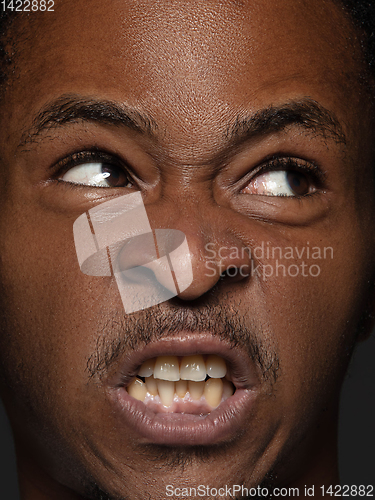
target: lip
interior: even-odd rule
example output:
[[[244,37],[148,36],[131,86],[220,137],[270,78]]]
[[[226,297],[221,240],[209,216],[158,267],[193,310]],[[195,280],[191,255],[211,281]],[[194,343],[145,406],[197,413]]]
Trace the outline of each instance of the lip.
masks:
[[[241,434],[246,426],[257,396],[260,383],[260,377],[256,366],[244,350],[236,347],[231,347],[228,342],[217,339],[208,332],[196,334],[181,332],[177,335],[148,344],[145,348],[131,353],[123,360],[120,369],[107,380],[107,394],[117,418],[132,432],[132,436],[143,443],[177,446],[210,445],[231,441]],[[236,388],[235,393],[208,414],[200,415],[156,412],[147,407],[143,402],[134,399],[126,392],[126,387],[137,373],[140,366],[147,359],[163,355],[187,356],[197,354],[215,354],[222,357],[227,361],[230,377]]]

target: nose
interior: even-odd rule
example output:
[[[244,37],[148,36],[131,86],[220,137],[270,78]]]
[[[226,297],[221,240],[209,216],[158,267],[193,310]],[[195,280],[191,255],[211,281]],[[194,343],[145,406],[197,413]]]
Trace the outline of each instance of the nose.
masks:
[[[192,277],[190,285],[182,289],[177,288],[179,299],[190,301],[197,299],[213,288],[220,281],[226,285],[247,279],[251,273],[251,252],[249,248],[241,238],[240,231],[233,227],[233,214],[231,210],[212,205],[204,211],[199,210],[198,206],[186,208],[185,204],[185,209],[181,211],[175,209],[173,217],[167,216],[167,220],[163,220],[163,209],[157,215],[152,208],[146,207],[152,227],[169,227],[182,233],[186,237],[188,255],[181,254],[180,259],[189,259],[191,265]],[[182,272],[186,272],[186,264],[182,262]],[[173,270],[175,274],[179,271],[179,265]]]
[[[78,260],[81,270],[86,274],[94,276],[111,276],[114,272],[126,312],[133,312],[167,300],[177,295],[183,300],[193,300],[203,295],[216,285],[221,278],[225,278],[226,283],[242,281],[250,275],[252,256],[233,226],[233,213],[227,209],[212,205],[203,212],[195,205],[183,204],[184,211],[173,210],[169,207],[157,210],[153,206],[146,211],[140,193],[134,193],[99,205],[77,219],[74,224],[74,235]]]
[[[192,282],[193,278],[190,254],[185,235],[181,231],[173,229],[153,229],[152,231],[127,240],[120,248],[116,261],[115,269],[134,283],[144,284],[144,292],[146,296],[152,289],[159,290],[159,299],[167,299],[175,296],[186,289]]]
[[[193,278],[190,286],[178,294],[179,298],[190,301],[198,298],[211,290],[221,279],[224,284],[229,284],[241,281],[249,277],[251,269],[251,264],[250,251],[236,236],[231,234],[227,226],[219,228],[212,228],[205,234],[199,233],[185,232],[189,248],[192,268]]]

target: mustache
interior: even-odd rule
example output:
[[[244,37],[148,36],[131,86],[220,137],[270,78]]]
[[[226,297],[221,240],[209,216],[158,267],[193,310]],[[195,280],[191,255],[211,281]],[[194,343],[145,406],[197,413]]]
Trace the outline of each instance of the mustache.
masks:
[[[239,348],[244,350],[257,366],[265,382],[275,383],[279,374],[279,359],[277,353],[271,343],[266,340],[269,336],[265,334],[261,324],[255,322],[254,318],[249,316],[248,305],[234,304],[228,296],[225,300],[210,300],[210,303],[187,305],[178,300],[171,301],[128,315],[117,310],[99,326],[96,349],[87,360],[87,368],[90,378],[97,377],[103,380],[117,360],[129,352],[144,348],[148,344],[164,338],[170,338],[182,331],[194,333],[210,332],[213,336],[230,343],[231,348]]]

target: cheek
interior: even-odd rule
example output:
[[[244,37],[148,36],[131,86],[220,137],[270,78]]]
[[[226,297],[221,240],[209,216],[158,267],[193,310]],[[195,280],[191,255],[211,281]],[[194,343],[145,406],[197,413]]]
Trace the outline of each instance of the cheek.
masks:
[[[110,413],[102,387],[90,381],[90,374],[87,368],[88,361],[96,352],[104,333],[111,331],[112,326],[110,319],[121,302],[115,283],[109,278],[90,278],[80,273],[73,241],[72,224],[63,224],[57,220],[39,219],[37,209],[33,219],[24,220],[20,217],[15,217],[12,231],[2,240],[0,274],[1,291],[0,302],[1,313],[0,364],[3,377],[2,392],[20,436],[27,430],[33,449],[42,449],[40,457],[44,456],[46,447],[54,449],[53,455],[60,456],[67,445],[74,448],[81,446],[84,441],[78,436],[85,433],[97,437],[99,442],[107,442],[105,438],[110,432],[109,422],[101,419],[102,412]],[[48,469],[53,461],[50,457],[44,465]],[[80,452],[70,452],[68,456],[79,456]],[[78,462],[73,468],[80,470]]]
[[[24,378],[23,385],[29,398],[33,398],[32,391],[37,391],[39,395],[50,393],[53,387],[67,392],[87,380],[86,366],[87,360],[95,349],[98,330],[98,319],[105,315],[105,303],[111,290],[107,285],[103,298],[99,293],[100,287],[91,285],[90,281],[80,272],[75,253],[71,223],[42,218],[35,209],[31,218],[14,214],[8,218],[8,225],[12,230],[5,230],[1,246],[2,259],[0,269],[2,291],[0,300],[1,304],[3,331],[0,340],[1,352],[7,352],[7,357],[3,356],[2,364],[10,379]]]
[[[277,346],[280,362],[280,382],[278,390],[286,409],[302,404],[314,415],[314,408],[322,408],[324,401],[328,403],[341,384],[354,344],[364,298],[365,270],[354,266],[353,262],[361,261],[360,257],[340,251],[340,246],[333,245],[333,259],[330,249],[323,258],[279,259],[279,276],[275,276],[277,265],[272,261],[273,276],[259,282],[264,294],[264,305],[260,305],[263,325],[267,325],[265,331],[265,336],[269,335]],[[297,245],[301,250],[304,245]],[[271,261],[265,261],[269,266]]]

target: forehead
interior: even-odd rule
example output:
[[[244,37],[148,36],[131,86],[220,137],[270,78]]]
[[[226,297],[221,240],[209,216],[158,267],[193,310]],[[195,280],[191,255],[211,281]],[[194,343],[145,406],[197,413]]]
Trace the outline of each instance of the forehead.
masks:
[[[32,18],[20,36],[18,57],[19,77],[13,88],[13,106],[36,111],[45,103],[59,95],[73,93],[84,96],[96,96],[127,104],[147,113],[158,122],[166,140],[176,143],[187,143],[189,137],[199,137],[205,142],[212,142],[214,133],[242,113],[247,114],[268,106],[308,96],[329,109],[334,108],[340,120],[347,122],[348,103],[343,102],[343,93],[349,94],[356,76],[358,55],[347,37],[353,28],[338,7],[332,1],[302,2],[297,0],[234,1],[211,0],[206,2],[191,0],[183,2],[157,1],[153,2],[113,0],[109,3],[96,0],[81,2],[56,0],[54,13],[39,13]]]

